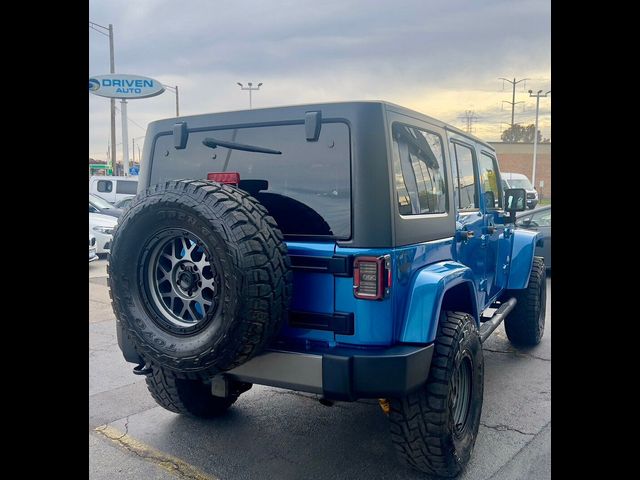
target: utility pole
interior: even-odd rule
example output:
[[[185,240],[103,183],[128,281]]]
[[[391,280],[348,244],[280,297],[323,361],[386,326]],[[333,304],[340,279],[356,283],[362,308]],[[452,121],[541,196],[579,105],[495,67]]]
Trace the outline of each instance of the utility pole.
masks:
[[[89,28],[94,30],[103,35],[108,36],[109,40],[110,56],[110,73],[115,74],[114,48],[113,31],[113,25],[109,24],[107,28],[94,22],[89,21]],[[110,110],[111,142],[111,156],[112,174],[115,174],[116,170],[116,132],[115,128],[116,120],[115,98],[110,98]],[[106,30],[109,33],[105,33]]]
[[[536,111],[535,122],[534,141],[533,160],[532,183],[535,189],[536,162],[537,160],[536,156],[537,154],[538,132],[538,125],[539,105],[539,101],[541,97],[547,97],[548,94],[551,93],[551,89],[544,94],[542,94],[542,90],[540,90],[534,95],[532,90],[529,90],[529,95],[536,98]]]
[[[255,90],[259,90],[261,85],[263,84],[262,82],[257,85],[257,87],[252,87],[253,83],[252,82],[248,82],[248,87],[244,87],[242,83],[238,82],[237,81],[237,85],[239,85],[242,91],[243,90],[248,90],[249,92],[249,99],[250,109],[252,109],[252,91]]]
[[[507,101],[503,101],[503,103],[509,103],[511,106],[511,129],[514,125],[514,110],[515,104],[520,103],[525,103],[521,101],[519,102],[515,102],[515,89],[517,84],[530,79],[527,78],[516,81],[515,77],[511,80],[501,77],[500,78],[498,78],[502,80],[512,84],[512,102]],[[504,83],[503,86],[504,89]]]
[[[464,113],[464,116],[458,117],[462,120],[466,121],[466,132],[468,133],[472,133],[473,126],[473,122],[477,120],[478,118],[474,112],[470,110],[466,110]]]

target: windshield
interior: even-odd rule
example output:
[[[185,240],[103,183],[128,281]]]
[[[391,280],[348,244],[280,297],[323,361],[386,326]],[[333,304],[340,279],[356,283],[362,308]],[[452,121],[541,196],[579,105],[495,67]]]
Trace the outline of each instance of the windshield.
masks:
[[[110,203],[100,197],[99,197],[95,195],[89,194],[89,202],[94,204],[97,207],[101,209],[109,209],[114,208]]]
[[[508,185],[509,183],[510,188],[522,188],[528,190],[532,190],[533,188],[529,180],[527,179],[507,179]]]

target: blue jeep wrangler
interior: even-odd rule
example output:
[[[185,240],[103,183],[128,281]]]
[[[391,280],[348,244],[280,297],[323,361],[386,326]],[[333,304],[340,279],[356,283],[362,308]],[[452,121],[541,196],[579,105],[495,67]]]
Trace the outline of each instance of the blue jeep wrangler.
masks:
[[[117,325],[119,345],[127,361],[137,364],[133,373],[144,375],[151,394],[160,405],[173,412],[202,417],[222,415],[253,383],[319,394],[322,403],[377,398],[389,419],[392,439],[401,461],[432,476],[453,477],[460,473],[471,455],[479,427],[483,395],[483,342],[504,319],[509,341],[518,346],[536,345],[543,336],[546,296],[544,259],[534,256],[538,233],[514,228],[514,212],[526,209],[526,192],[522,189],[503,190],[495,151],[487,143],[423,114],[386,102],[350,102],[307,105],[180,117],[150,123],[146,136],[138,193],[120,219],[114,235],[109,262],[109,283]]]

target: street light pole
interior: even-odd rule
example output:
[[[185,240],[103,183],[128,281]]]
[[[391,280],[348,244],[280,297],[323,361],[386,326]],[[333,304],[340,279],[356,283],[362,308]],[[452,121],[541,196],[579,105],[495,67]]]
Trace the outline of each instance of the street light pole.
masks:
[[[259,90],[261,86],[263,83],[262,82],[257,85],[257,87],[252,87],[253,83],[252,82],[248,82],[248,87],[244,87],[242,83],[238,82],[237,81],[237,85],[239,85],[242,91],[243,90],[248,90],[249,92],[249,97],[250,109],[252,109],[252,91],[255,90]]]
[[[116,120],[116,114],[115,99],[110,97],[110,111],[111,141],[111,156],[112,174],[115,174],[116,170],[116,132],[115,128]],[[110,72],[111,74],[115,73],[114,48],[113,31],[113,25],[109,24],[107,28],[103,26],[90,21],[88,26],[103,35],[108,36],[109,40],[110,56]],[[99,28],[103,30],[98,30]]]
[[[110,98],[110,112],[111,134],[111,153],[112,175],[115,175],[116,171],[116,134],[115,127],[116,121],[115,98]],[[113,33],[113,25],[109,24],[108,28],[109,34],[110,60],[110,73],[115,74],[114,46]]]
[[[176,99],[176,116],[179,117],[179,92],[177,84],[175,87]]]
[[[532,90],[529,90],[530,97],[536,97],[536,111],[535,122],[534,141],[533,160],[532,183],[535,189],[535,180],[536,170],[537,154],[538,132],[539,104],[540,97],[546,98],[551,91],[550,90],[543,94],[541,89],[534,95]]]
[[[179,117],[179,90],[177,84],[176,86],[172,86],[166,85],[163,84],[164,87],[175,93],[176,97],[176,117]]]

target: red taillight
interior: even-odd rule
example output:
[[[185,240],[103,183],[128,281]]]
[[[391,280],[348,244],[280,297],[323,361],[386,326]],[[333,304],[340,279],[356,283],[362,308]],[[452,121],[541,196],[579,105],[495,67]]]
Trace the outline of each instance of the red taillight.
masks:
[[[211,172],[207,174],[207,180],[210,180],[225,184],[238,185],[240,181],[240,174],[237,172]]]
[[[390,256],[376,257],[361,256],[354,259],[354,283],[353,288],[355,298],[377,300],[384,298],[391,283]]]

